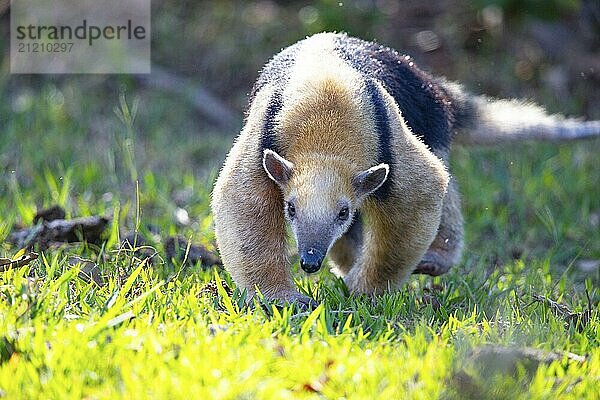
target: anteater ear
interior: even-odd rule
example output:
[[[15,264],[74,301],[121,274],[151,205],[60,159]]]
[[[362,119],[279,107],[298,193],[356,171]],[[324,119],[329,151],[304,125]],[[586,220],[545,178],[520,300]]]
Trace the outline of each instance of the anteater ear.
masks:
[[[291,177],[292,172],[294,165],[289,161],[285,159],[272,150],[266,149],[263,155],[263,166],[269,177],[281,187],[285,186]]]
[[[361,199],[373,192],[383,185],[387,178],[389,173],[389,168],[388,164],[384,164],[382,163],[359,173],[352,179],[352,184],[358,199]]]

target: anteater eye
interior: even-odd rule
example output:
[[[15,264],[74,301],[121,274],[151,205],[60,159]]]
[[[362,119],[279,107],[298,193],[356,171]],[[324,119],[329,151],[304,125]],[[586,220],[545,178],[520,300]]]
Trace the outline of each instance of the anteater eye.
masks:
[[[290,218],[294,218],[296,214],[295,206],[290,202],[288,202],[287,205],[287,211],[288,215]]]
[[[344,207],[339,211],[338,218],[339,220],[344,221],[348,219],[349,215],[349,209],[348,207]]]

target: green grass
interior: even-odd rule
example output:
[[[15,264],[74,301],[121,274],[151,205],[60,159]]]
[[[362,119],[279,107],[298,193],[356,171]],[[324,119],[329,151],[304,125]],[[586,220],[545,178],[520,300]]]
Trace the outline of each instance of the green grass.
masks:
[[[76,244],[42,251],[40,259],[28,266],[0,273],[0,398],[268,398],[483,398],[516,399],[595,398],[600,382],[600,323],[597,312],[599,272],[579,269],[580,260],[600,260],[599,140],[561,145],[523,145],[493,149],[456,149],[453,172],[462,186],[468,243],[462,263],[442,278],[414,277],[400,292],[372,298],[349,296],[343,284],[326,271],[311,279],[295,270],[299,286],[322,304],[314,311],[260,304],[248,308],[237,291],[230,295],[225,288],[234,286],[226,272],[168,263],[160,240],[154,242],[158,255],[151,264],[137,253],[117,249],[117,232],[154,227],[163,235],[180,234],[209,246],[214,244],[209,206],[210,192],[216,165],[207,174],[194,169],[198,165],[175,156],[189,151],[191,141],[176,141],[168,148],[169,122],[150,127],[156,103],[140,104],[135,121],[108,109],[102,114],[109,131],[107,142],[87,132],[86,119],[72,116],[78,99],[56,94],[56,86],[48,85],[24,100],[23,110],[0,104],[1,114],[7,117],[0,153],[6,179],[0,179],[0,256],[14,256],[19,249],[4,242],[16,224],[31,224],[36,208],[60,203],[71,217],[98,214],[113,216],[114,225],[103,246]],[[585,361],[569,361],[567,357],[531,367],[523,356],[516,367],[476,357],[478,349],[490,345],[585,356]],[[109,281],[103,288],[82,281],[67,259],[73,254],[95,259]],[[583,324],[534,299],[535,294],[567,305],[573,313],[585,313],[590,296],[593,312]],[[221,158],[231,140],[208,137],[211,157]],[[178,206],[187,210],[193,222],[179,227],[173,215]],[[133,99],[126,99],[130,112]]]

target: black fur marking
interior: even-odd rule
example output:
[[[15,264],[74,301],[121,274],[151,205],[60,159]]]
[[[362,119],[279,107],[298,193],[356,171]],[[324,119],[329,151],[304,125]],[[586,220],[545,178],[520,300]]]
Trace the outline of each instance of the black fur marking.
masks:
[[[390,167],[389,175],[385,183],[373,193],[374,198],[381,200],[387,197],[391,186],[390,184],[394,176],[394,160],[391,148],[391,141],[392,133],[390,127],[385,101],[377,85],[371,80],[366,80],[366,90],[372,104],[374,113],[374,119],[376,130],[378,134],[378,163],[387,163]]]
[[[454,121],[454,105],[448,93],[431,76],[419,69],[410,57],[401,55],[396,51],[390,48],[344,35],[338,35],[336,49],[349,64],[367,78],[377,79],[396,101],[407,124],[415,135],[419,137],[432,149],[447,149],[450,144]]]
[[[282,96],[280,92],[275,92],[270,100],[265,113],[261,135],[261,142],[260,151],[261,157],[264,150],[269,149],[279,153],[277,148],[275,126],[276,123],[275,118],[281,109],[282,107]]]
[[[271,58],[261,71],[258,78],[251,91],[248,105],[252,104],[257,93],[268,84],[272,84],[276,85],[276,90],[269,102],[265,113],[261,135],[261,143],[260,147],[261,155],[265,149],[270,149],[282,155],[278,148],[276,140],[275,123],[275,118],[282,108],[283,100],[281,91],[285,86],[288,80],[289,73],[296,61],[296,56],[301,45],[301,41],[286,48]]]

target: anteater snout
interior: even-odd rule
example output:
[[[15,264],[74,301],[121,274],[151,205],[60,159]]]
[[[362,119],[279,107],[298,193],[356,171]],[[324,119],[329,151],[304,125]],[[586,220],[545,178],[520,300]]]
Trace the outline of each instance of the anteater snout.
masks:
[[[303,270],[308,273],[313,273],[317,272],[320,268],[324,258],[324,256],[322,252],[312,247],[304,251],[301,251],[300,256],[300,265]]]

